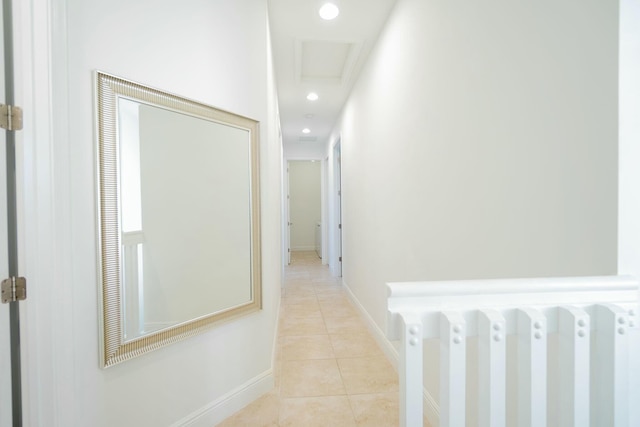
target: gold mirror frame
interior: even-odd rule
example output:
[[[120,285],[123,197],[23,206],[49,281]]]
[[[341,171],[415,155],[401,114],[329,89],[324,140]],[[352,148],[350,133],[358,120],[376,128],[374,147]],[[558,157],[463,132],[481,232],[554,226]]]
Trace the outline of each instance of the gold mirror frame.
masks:
[[[97,71],[95,75],[97,111],[96,117],[98,146],[97,159],[99,254],[101,348],[101,365],[105,368],[202,332],[221,322],[261,309],[261,277],[259,187],[259,123],[252,119],[234,114],[223,110]],[[118,98],[124,98],[164,109],[248,131],[250,140],[249,178],[250,213],[251,299],[245,303],[186,321],[134,339],[125,341],[123,331],[123,292],[121,280],[121,237],[120,206],[118,112]]]

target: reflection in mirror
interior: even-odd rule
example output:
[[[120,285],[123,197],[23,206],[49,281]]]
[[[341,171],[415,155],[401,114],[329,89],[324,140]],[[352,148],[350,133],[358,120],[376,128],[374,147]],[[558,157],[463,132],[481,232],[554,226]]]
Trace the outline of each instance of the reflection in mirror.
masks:
[[[252,120],[101,73],[97,73],[98,95],[101,261],[103,320],[103,366],[108,366],[198,332],[219,321],[260,308],[260,273],[257,150],[257,122]]]

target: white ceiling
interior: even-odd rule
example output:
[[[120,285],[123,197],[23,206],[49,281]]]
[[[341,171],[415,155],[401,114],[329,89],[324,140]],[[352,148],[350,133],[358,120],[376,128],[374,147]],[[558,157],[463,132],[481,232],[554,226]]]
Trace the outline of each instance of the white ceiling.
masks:
[[[280,116],[285,153],[299,144],[326,144],[336,120],[361,68],[388,16],[396,0],[332,0],[340,9],[340,15],[333,21],[324,21],[318,14],[319,7],[330,0],[268,0],[275,71],[278,90]],[[320,96],[316,102],[305,99],[309,92],[315,92]],[[312,131],[308,134],[301,133],[304,127]]]

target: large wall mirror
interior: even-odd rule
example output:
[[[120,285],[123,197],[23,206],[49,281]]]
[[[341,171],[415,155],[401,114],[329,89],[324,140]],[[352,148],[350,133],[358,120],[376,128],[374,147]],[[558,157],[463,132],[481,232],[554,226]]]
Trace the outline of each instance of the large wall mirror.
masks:
[[[97,104],[99,221],[101,300],[102,366],[107,367],[200,332],[215,324],[261,308],[261,287],[258,150],[259,146],[258,122],[241,116],[100,72],[96,72]]]

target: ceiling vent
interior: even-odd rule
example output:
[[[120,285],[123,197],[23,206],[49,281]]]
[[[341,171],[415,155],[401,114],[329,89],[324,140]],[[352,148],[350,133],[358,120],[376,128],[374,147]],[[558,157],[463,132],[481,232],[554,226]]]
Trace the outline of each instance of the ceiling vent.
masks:
[[[347,85],[351,76],[362,49],[361,43],[310,40],[302,41],[298,40],[295,45],[296,71],[296,76],[299,82],[310,83],[331,83],[339,85]]]

